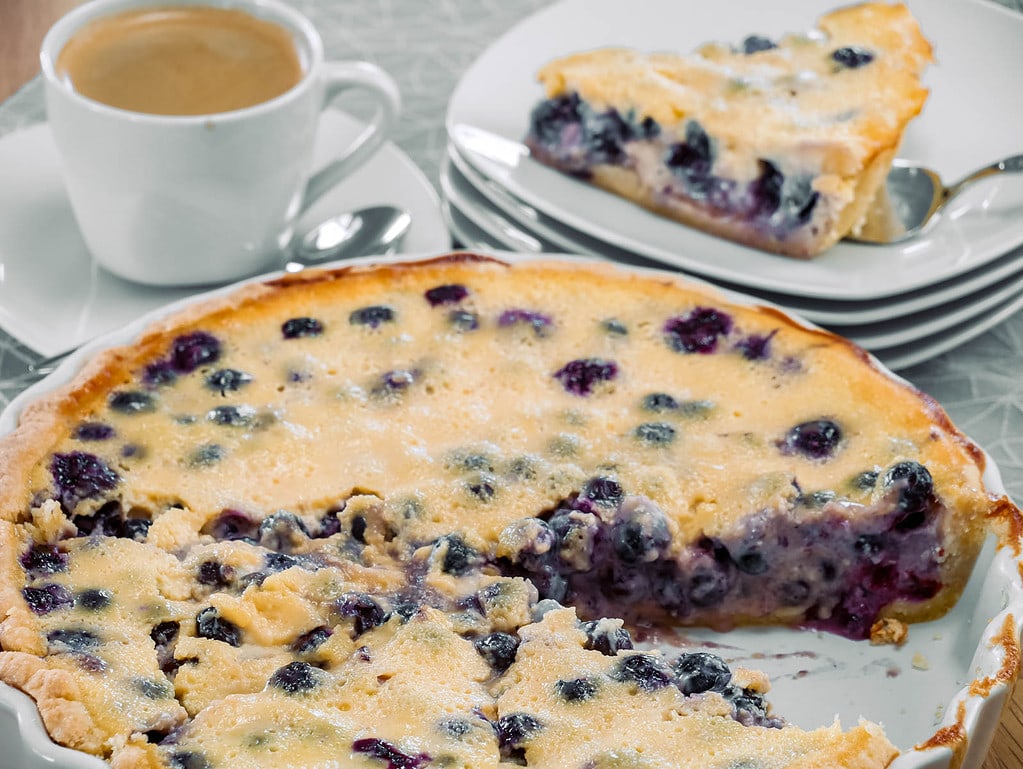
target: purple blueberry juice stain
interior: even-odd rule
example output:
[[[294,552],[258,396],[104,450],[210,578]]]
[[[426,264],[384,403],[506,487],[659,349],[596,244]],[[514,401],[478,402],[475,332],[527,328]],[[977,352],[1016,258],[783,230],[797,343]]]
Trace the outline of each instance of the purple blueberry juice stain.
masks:
[[[773,337],[778,333],[778,329],[775,329],[766,335],[752,334],[741,339],[736,343],[736,347],[746,360],[756,361],[768,359],[771,355],[770,348],[770,344]]]
[[[72,433],[73,437],[79,440],[92,442],[109,440],[114,437],[116,433],[113,427],[109,424],[98,422],[85,422],[78,425]]]
[[[735,535],[704,538],[680,551],[672,550],[665,515],[646,497],[599,492],[610,504],[598,505],[583,492],[559,505],[539,530],[554,539],[543,547],[543,556],[513,554],[497,563],[503,574],[531,579],[541,598],[576,605],[583,619],[619,614],[630,620],[656,615],[698,624],[727,605],[731,614],[763,616],[785,609],[795,609],[793,623],[857,639],[865,638],[881,610],[895,600],[922,601],[933,597],[941,587],[939,526],[942,510],[933,496],[920,494],[925,509],[909,513],[898,502],[910,484],[900,476],[917,478],[917,488],[926,489],[922,472],[894,465],[887,473],[899,479],[885,487],[884,496],[855,520],[848,518],[844,501],[829,494],[818,507],[807,507],[798,499],[783,509],[761,511],[738,524]],[[909,507],[918,504],[911,494]]]
[[[73,605],[74,601],[70,591],[62,585],[52,583],[22,588],[22,595],[26,603],[34,614],[41,616],[59,610],[69,608]]]
[[[715,308],[697,307],[687,315],[671,318],[665,323],[663,330],[668,346],[676,352],[685,353],[709,354],[716,351],[720,337],[725,336],[731,331],[733,324],[731,316]]]
[[[553,323],[553,319],[548,315],[536,311],[516,308],[503,311],[498,319],[498,327],[505,328],[520,325],[526,325],[531,327],[538,338],[546,337]]]
[[[404,752],[392,743],[378,738],[362,738],[354,741],[352,747],[353,752],[364,754],[385,763],[388,769],[415,769],[429,763],[432,759],[430,755],[425,753],[417,753],[413,754]]]

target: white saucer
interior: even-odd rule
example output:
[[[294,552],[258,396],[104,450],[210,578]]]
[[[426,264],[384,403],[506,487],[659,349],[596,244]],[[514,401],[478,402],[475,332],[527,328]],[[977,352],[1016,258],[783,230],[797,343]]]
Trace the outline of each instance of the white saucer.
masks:
[[[1008,175],[965,193],[931,233],[900,246],[874,247],[842,242],[814,261],[773,256],[714,237],[653,214],[634,204],[534,162],[521,142],[527,130],[530,111],[544,94],[534,75],[548,59],[609,44],[649,50],[689,51],[708,40],[739,41],[751,32],[776,37],[785,30],[807,29],[824,9],[816,0],[741,3],[726,13],[704,0],[637,0],[625,11],[617,0],[563,0],[527,18],[492,45],[467,69],[451,98],[446,119],[448,135],[471,165],[538,210],[594,237],[675,267],[744,286],[797,296],[845,300],[876,299],[910,291],[958,276],[991,262],[1023,242],[1023,182]],[[921,115],[910,124],[899,155],[937,169],[948,182],[1022,148],[1017,127],[1023,119],[1023,102],[1006,94],[1018,93],[1018,73],[1023,70],[1023,16],[983,0],[908,1],[935,49],[937,62],[925,73],[931,96]]]
[[[0,138],[0,327],[29,347],[46,356],[63,352],[99,335],[122,326],[142,314],[184,296],[199,293],[203,288],[153,288],[126,282],[95,265],[77,229],[63,185],[59,161],[48,124],[39,124]],[[388,142],[346,181],[326,193],[300,218],[299,233],[334,214],[367,205],[390,204],[406,208],[414,221],[401,247],[403,253],[434,252],[451,248],[450,235],[440,214],[438,195],[421,170],[398,147]],[[316,165],[324,163],[346,145],[364,128],[363,124],[347,114],[331,109],[322,114],[315,151]]]

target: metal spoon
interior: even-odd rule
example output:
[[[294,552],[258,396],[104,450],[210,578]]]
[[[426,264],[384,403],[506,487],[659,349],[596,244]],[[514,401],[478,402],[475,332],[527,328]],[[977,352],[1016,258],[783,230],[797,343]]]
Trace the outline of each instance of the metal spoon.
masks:
[[[899,243],[915,236],[928,229],[938,220],[940,211],[965,189],[978,181],[998,174],[1023,172],[1023,154],[1002,159],[967,175],[952,185],[945,186],[936,171],[902,160],[895,160],[882,188],[859,231],[847,237],[851,241],[869,244],[885,245]]]
[[[286,255],[285,271],[291,273],[323,263],[362,256],[391,254],[397,250],[412,222],[411,215],[404,210],[390,206],[373,206],[331,217],[313,228],[299,239],[295,240]],[[51,373],[61,362],[78,348],[71,349],[29,365],[24,373],[0,381],[0,389],[18,386],[26,387]]]

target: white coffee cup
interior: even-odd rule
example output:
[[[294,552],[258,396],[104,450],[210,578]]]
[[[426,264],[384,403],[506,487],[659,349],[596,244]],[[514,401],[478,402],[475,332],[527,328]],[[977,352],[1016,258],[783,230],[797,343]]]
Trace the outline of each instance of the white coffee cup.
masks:
[[[280,266],[281,250],[291,240],[296,219],[312,202],[366,161],[387,137],[401,107],[398,89],[391,76],[373,64],[360,61],[325,61],[322,40],[309,19],[278,0],[94,0],[68,13],[48,31],[40,53],[45,88],[47,115],[62,162],[64,177],[74,214],[88,248],[99,265],[128,280],[153,285],[204,285],[234,280]],[[199,5],[236,9],[275,23],[291,33],[304,72],[297,84],[281,95],[250,107],[211,115],[171,116],[125,111],[82,96],[58,75],[56,61],[64,45],[87,23],[108,15],[152,6]],[[374,118],[344,154],[311,176],[312,153],[320,113],[338,94],[351,88],[368,90],[378,105]]]

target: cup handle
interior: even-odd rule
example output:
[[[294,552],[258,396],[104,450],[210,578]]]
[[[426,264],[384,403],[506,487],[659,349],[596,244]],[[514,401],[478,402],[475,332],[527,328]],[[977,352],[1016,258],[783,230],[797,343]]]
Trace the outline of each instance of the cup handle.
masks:
[[[301,210],[306,209],[327,191],[370,158],[389,134],[399,113],[401,101],[398,86],[389,74],[376,65],[361,61],[345,62],[324,62],[323,76],[326,82],[324,108],[339,94],[351,88],[361,88],[374,93],[378,98],[377,110],[372,120],[342,156],[334,160],[311,177],[306,184]]]

